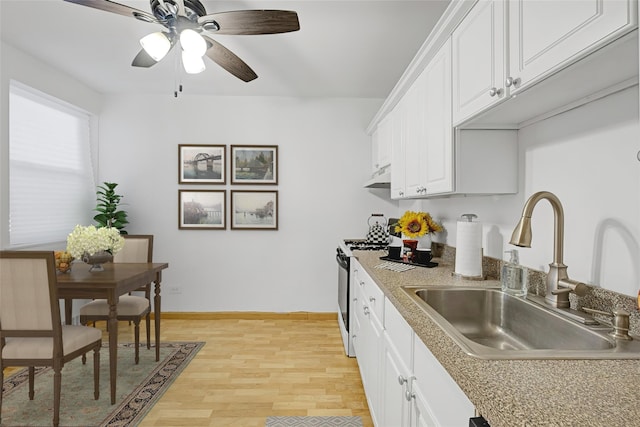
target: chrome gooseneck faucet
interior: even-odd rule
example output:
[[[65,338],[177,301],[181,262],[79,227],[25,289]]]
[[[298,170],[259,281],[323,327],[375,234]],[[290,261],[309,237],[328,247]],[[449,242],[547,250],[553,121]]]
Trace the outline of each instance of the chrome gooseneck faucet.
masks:
[[[586,284],[569,279],[566,271],[567,267],[563,262],[564,216],[562,205],[559,199],[553,193],[542,191],[533,194],[527,201],[523,209],[522,217],[513,232],[510,243],[522,247],[531,247],[532,234],[531,225],[531,217],[535,206],[542,199],[548,200],[554,211],[554,251],[553,262],[549,265],[550,269],[547,275],[545,301],[552,306],[562,308],[569,308],[569,302],[568,293],[573,292],[580,296],[585,295],[588,289]]]

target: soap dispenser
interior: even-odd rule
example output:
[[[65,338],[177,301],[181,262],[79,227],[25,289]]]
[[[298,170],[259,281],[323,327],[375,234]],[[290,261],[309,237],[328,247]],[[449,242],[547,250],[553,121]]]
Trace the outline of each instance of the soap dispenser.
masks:
[[[526,296],[527,292],[527,268],[519,265],[518,252],[514,248],[513,250],[505,251],[505,253],[510,253],[510,259],[508,262],[504,262],[501,273],[501,287],[503,291],[516,296]]]

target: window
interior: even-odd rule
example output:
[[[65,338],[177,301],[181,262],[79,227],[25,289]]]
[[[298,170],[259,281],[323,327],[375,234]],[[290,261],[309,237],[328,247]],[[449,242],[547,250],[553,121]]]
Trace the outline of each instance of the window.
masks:
[[[9,242],[11,247],[29,246],[64,241],[76,224],[85,224],[93,217],[92,212],[95,205],[95,186],[90,151],[91,115],[67,103],[37,91],[15,81],[11,81],[9,103]]]

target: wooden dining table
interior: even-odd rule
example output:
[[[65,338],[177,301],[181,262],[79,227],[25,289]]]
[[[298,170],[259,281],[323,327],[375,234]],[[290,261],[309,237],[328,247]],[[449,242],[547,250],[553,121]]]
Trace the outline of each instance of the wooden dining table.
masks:
[[[168,268],[168,263],[103,263],[104,271],[96,272],[89,272],[90,265],[82,263],[74,263],[70,273],[57,275],[57,286],[59,298],[65,300],[65,324],[72,324],[72,299],[106,299],[109,305],[108,333],[109,337],[110,389],[111,404],[115,404],[116,396],[118,324],[117,319],[117,304],[120,296],[127,294],[149,283],[154,283],[154,292],[153,303],[155,330],[155,349],[156,361],[159,361],[160,352],[159,347],[160,342],[161,286],[162,270]]]

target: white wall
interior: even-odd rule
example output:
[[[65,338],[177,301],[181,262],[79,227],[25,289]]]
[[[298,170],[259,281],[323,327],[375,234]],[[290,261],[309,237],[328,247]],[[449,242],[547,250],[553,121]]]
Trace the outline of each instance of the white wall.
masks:
[[[334,256],[338,240],[348,237],[366,237],[368,216],[374,211],[396,211],[398,205],[380,196],[385,190],[369,191],[361,188],[370,171],[369,139],[364,130],[383,100],[312,99],[189,96],[183,95],[176,99],[170,93],[160,96],[110,96],[105,102],[100,124],[100,180],[118,182],[131,222],[129,233],[154,233],[154,259],[170,264],[163,276],[163,311],[308,311],[323,312],[334,311],[337,304],[337,267]],[[248,186],[178,185],[178,144],[277,144],[279,148],[279,186],[273,188],[279,191],[279,231],[225,230],[178,230],[178,189],[236,189],[259,188]]]
[[[511,196],[467,197],[395,202],[388,201],[388,189],[365,190],[361,186],[369,172],[369,139],[363,132],[383,100],[252,98],[219,98],[188,96],[112,96],[106,99],[81,83],[3,43],[0,47],[0,248],[8,246],[8,82],[11,77],[101,115],[99,181],[117,181],[132,221],[129,232],[156,234],[155,259],[171,263],[163,278],[163,308],[169,311],[333,311],[335,304],[336,286],[335,245],[340,238],[366,236],[366,220],[373,211],[392,216],[409,209],[425,209],[444,222],[447,231],[437,239],[455,247],[456,220],[461,213],[475,212],[484,224],[484,253],[501,259],[503,251],[513,247],[507,243],[527,197],[537,190],[548,190],[557,194],[565,207],[565,259],[570,277],[633,296],[640,285],[640,197],[638,91],[635,87],[520,130],[520,193]],[[179,188],[221,188],[217,186],[178,186],[177,181],[177,144],[278,144],[280,148],[280,231],[180,231],[177,227],[177,193]],[[520,249],[522,264],[544,271],[552,258],[552,213],[545,200],[534,209],[532,249]]]
[[[629,89],[529,126],[519,131],[519,194],[511,196],[505,196],[434,199],[422,201],[422,207],[444,222],[447,232],[435,239],[456,246],[456,221],[462,213],[476,213],[483,224],[485,255],[502,259],[503,251],[516,248],[508,243],[512,232],[519,219],[526,199],[535,192],[545,190],[555,193],[562,202],[565,214],[565,241],[564,260],[570,277],[635,297],[640,286],[640,164],[636,155],[640,149],[638,99],[638,85]],[[546,272],[553,257],[553,213],[547,201],[541,201],[534,210],[532,218],[533,239],[531,248],[518,248],[522,265]]]

